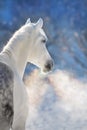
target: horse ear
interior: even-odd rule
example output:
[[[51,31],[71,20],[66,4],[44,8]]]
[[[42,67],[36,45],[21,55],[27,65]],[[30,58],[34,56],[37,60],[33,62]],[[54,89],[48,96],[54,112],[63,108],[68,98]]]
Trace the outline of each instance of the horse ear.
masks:
[[[31,23],[30,18],[28,18],[25,24],[27,24]]]
[[[40,18],[35,25],[37,29],[38,28],[42,28],[43,24],[43,20],[44,19]]]

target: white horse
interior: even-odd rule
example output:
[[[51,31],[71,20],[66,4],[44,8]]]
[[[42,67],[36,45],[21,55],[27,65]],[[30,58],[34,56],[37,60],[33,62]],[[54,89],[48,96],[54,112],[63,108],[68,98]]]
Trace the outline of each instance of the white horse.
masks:
[[[53,66],[53,61],[49,53],[46,48],[46,45],[47,37],[45,33],[42,28],[43,24],[43,20],[40,18],[37,23],[31,23],[30,19],[27,20],[26,24],[21,27],[13,36],[9,41],[0,54],[0,59],[1,67],[4,66],[5,66],[6,70],[8,70],[8,73],[5,74],[8,75],[8,74],[12,75],[13,82],[13,86],[10,87],[11,93],[13,94],[13,98],[11,95],[10,98],[11,100],[12,98],[13,105],[12,107],[13,111],[12,128],[12,130],[24,130],[28,113],[28,104],[29,106],[28,100],[28,96],[27,91],[22,79],[23,77],[23,76],[27,62],[30,62],[39,67],[43,72],[47,72],[51,70]],[[6,122],[6,127],[2,122],[0,125],[1,130],[9,130],[11,126],[7,123]],[[7,76],[7,80],[10,77],[12,76]],[[6,107],[7,109],[7,105],[5,105]],[[4,81],[5,83],[5,78]],[[2,87],[3,89],[3,86]]]

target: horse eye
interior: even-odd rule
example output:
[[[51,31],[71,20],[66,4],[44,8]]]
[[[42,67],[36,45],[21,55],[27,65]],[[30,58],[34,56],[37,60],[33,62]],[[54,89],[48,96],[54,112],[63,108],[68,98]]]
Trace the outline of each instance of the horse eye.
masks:
[[[44,43],[46,43],[46,40],[44,39],[41,41]]]

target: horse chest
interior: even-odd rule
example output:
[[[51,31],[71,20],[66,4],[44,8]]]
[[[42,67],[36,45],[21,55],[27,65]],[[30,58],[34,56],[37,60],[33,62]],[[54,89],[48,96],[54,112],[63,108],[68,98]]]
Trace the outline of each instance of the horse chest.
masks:
[[[14,79],[12,70],[5,64],[0,62],[0,120],[4,119],[6,121],[10,124],[11,122],[12,124],[13,116],[13,93]]]

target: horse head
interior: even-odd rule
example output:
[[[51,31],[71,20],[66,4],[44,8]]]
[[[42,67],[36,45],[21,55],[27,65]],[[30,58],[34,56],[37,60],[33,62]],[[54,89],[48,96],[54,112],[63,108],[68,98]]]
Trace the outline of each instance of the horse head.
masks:
[[[28,19],[25,26],[30,27],[30,26],[32,27],[32,31],[31,34],[32,32],[31,40],[29,44],[30,44],[29,49],[29,51],[28,62],[32,63],[38,67],[41,68],[42,71],[44,72],[48,72],[52,70],[53,66],[53,61],[46,47],[46,44],[48,39],[42,27],[43,27],[43,20],[41,18],[35,23],[33,23],[29,20],[31,19]]]

